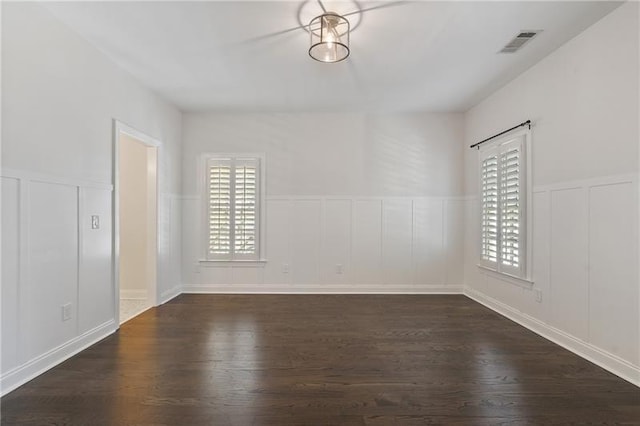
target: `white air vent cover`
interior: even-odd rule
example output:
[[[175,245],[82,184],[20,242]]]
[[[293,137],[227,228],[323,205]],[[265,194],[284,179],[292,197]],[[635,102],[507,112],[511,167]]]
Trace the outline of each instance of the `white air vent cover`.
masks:
[[[517,51],[522,48],[525,44],[531,40],[538,34],[542,31],[540,30],[523,30],[512,39],[499,53],[513,53]]]

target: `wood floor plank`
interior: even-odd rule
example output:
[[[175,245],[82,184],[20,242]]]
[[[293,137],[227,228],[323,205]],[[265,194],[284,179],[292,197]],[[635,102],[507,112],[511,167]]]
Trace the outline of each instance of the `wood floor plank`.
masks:
[[[640,389],[527,330],[461,295],[182,295],[166,304],[148,311],[123,325],[121,330],[9,394],[1,399],[2,425],[413,425],[640,424]]]

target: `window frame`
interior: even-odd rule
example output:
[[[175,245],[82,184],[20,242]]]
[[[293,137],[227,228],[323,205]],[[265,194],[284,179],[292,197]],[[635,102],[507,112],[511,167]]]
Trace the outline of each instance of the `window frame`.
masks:
[[[265,236],[266,232],[266,211],[265,207],[266,187],[266,157],[264,153],[249,152],[245,153],[208,152],[201,154],[198,163],[198,181],[200,206],[199,210],[201,217],[200,222],[199,242],[200,264],[244,263],[245,264],[266,262],[265,256],[266,252]],[[212,256],[208,251],[209,241],[209,210],[208,173],[210,161],[223,160],[230,160],[234,167],[237,161],[256,160],[258,164],[256,198],[256,254],[233,253],[234,240],[230,240],[231,253]],[[234,184],[235,178],[232,172],[231,181],[231,193],[235,192]],[[231,216],[236,210],[232,206]],[[230,198],[234,200],[234,194]]]
[[[479,196],[478,209],[479,238],[477,246],[479,250],[478,257],[478,266],[501,275],[532,283],[532,213],[532,180],[531,129],[521,129],[510,133],[480,147],[478,155],[478,192]],[[495,262],[483,259],[483,193],[482,164],[485,159],[495,154],[498,159],[498,176],[503,171],[500,162],[500,155],[515,144],[520,145],[521,158],[519,166],[520,174],[519,178],[520,196],[519,227],[521,231],[519,235],[519,249],[521,253],[518,260],[518,268],[502,264],[502,233],[500,229],[502,221],[502,202],[500,192],[500,179],[498,186],[498,224],[497,247],[497,257]]]

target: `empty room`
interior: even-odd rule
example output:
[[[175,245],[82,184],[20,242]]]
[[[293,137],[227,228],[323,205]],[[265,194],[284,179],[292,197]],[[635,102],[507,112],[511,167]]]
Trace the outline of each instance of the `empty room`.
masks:
[[[1,272],[0,423],[4,425],[459,425],[640,424],[640,3],[635,1],[493,1],[297,0],[279,1],[1,1]]]

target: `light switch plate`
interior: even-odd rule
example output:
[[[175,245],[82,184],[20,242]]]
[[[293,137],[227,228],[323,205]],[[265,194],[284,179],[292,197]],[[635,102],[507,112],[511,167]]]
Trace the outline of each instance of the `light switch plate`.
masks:
[[[99,221],[99,216],[97,215],[92,215],[91,218],[91,229],[99,229],[100,226]]]

